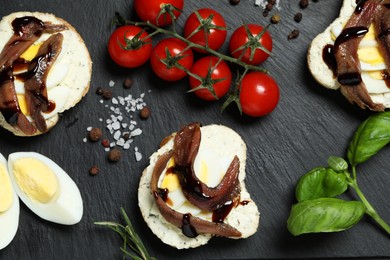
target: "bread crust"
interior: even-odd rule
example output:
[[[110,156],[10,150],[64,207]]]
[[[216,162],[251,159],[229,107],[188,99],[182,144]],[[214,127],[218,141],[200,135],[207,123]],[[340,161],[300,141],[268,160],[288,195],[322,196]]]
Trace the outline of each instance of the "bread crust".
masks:
[[[75,106],[89,91],[92,72],[92,61],[88,50],[82,37],[72,25],[63,19],[58,17],[51,13],[33,12],[15,12],[3,17],[0,23],[0,50],[2,50],[13,33],[11,23],[16,17],[33,16],[43,21],[48,21],[57,24],[63,24],[69,29],[62,32],[64,39],[63,45],[67,47],[64,54],[59,55],[70,55],[68,59],[72,60],[70,70],[64,80],[58,86],[66,86],[69,90],[69,96],[63,108],[56,114],[51,117],[46,119],[47,128],[46,132],[53,128],[59,121],[59,114]],[[8,124],[0,111],[0,125],[17,136],[28,136],[19,129]],[[37,41],[42,41],[50,36],[49,34],[43,34]],[[38,131],[32,136],[44,134],[44,132]]]

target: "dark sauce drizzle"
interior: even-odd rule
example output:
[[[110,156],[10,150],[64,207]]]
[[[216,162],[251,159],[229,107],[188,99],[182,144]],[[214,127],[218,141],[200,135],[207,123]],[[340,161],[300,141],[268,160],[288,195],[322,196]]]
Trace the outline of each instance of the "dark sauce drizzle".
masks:
[[[242,201],[238,198],[233,200],[228,201],[218,209],[212,212],[212,222],[217,223],[223,223],[226,218],[234,207],[240,205],[245,206],[251,202],[247,200]],[[191,219],[192,215],[189,213],[183,214],[182,225],[182,231],[184,235],[191,238],[195,238],[198,234],[195,228],[191,224]],[[169,195],[169,190],[165,188],[166,189],[159,189],[152,194],[156,197],[161,197],[163,201],[168,204],[172,203],[169,198],[168,193]],[[206,196],[201,192],[200,183],[197,181],[187,178],[191,180],[185,185],[190,185],[195,183],[196,185],[192,187],[196,195],[203,196],[204,199],[210,198]],[[171,166],[166,170],[166,174],[177,174],[179,170],[183,170],[177,166]]]
[[[35,25],[41,28],[42,30],[36,30],[35,36],[39,36],[43,33],[42,32],[45,27],[44,23],[40,20],[35,17],[31,16],[24,16],[26,17],[15,18],[12,23],[12,25],[14,32],[15,35],[19,35],[21,38],[25,33],[25,31],[24,31],[27,26],[31,24]]]
[[[354,14],[358,14],[361,13],[365,4],[367,0],[356,0],[356,3],[357,5],[354,12],[356,13]]]
[[[11,125],[16,125],[18,120],[18,115],[21,111],[18,105],[17,100],[11,100],[13,101],[8,101],[4,103],[4,107],[0,107],[1,112],[3,115],[6,121]],[[0,88],[3,87],[5,82],[8,81],[14,81],[14,79],[12,71],[13,70],[12,66],[0,72]]]

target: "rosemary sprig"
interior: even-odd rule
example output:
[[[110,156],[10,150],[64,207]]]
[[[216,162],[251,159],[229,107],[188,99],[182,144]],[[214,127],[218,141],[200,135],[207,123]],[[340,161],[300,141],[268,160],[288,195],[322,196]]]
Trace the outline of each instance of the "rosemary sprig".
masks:
[[[128,216],[123,208],[121,208],[121,212],[126,224],[126,227],[118,223],[107,221],[100,222],[96,222],[93,224],[104,226],[109,228],[119,234],[122,238],[124,243],[122,247],[119,247],[124,254],[123,259],[129,257],[134,260],[156,260],[156,258],[150,256],[145,247],[142,241],[134,229]]]

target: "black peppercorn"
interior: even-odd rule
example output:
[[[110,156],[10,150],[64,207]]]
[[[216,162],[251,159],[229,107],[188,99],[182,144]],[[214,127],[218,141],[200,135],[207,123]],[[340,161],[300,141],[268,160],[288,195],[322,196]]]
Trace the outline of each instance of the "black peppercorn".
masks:
[[[236,5],[241,1],[239,0],[231,0],[229,1],[231,5]]]
[[[308,8],[307,7],[309,4],[309,0],[300,0],[299,4],[302,9]]]
[[[300,33],[301,32],[297,29],[294,29],[288,36],[288,40],[294,39],[298,37]]]
[[[303,16],[302,13],[298,12],[300,13],[296,13],[294,17],[294,21],[299,23],[302,19]]]
[[[126,89],[127,89],[131,88],[133,84],[133,80],[129,78],[126,78],[123,83],[123,87]]]
[[[112,91],[108,90],[103,90],[102,95],[103,98],[107,100],[112,99],[113,96]]]

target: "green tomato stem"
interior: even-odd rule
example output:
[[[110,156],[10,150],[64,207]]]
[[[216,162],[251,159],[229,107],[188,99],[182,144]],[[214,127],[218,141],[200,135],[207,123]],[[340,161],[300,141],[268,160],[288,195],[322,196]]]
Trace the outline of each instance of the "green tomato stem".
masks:
[[[353,174],[353,178],[352,179],[349,175],[345,175],[347,176],[348,183],[351,188],[353,188],[356,193],[365,206],[366,208],[366,213],[378,223],[380,227],[382,227],[390,236],[390,226],[382,219],[374,208],[369,202],[359,187],[357,183],[356,176],[356,169],[353,165],[352,170]]]
[[[173,31],[167,30],[154,25],[149,22],[138,22],[128,21],[128,23],[136,26],[145,27],[149,27],[155,30],[156,33],[162,33],[173,37],[179,39],[189,45],[190,47],[204,50],[211,54],[216,56],[221,59],[238,65],[246,69],[246,70],[250,70],[259,71],[264,73],[268,73],[269,72],[265,69],[260,67],[247,64],[238,59],[229,56],[213,50],[206,46],[204,46],[194,43],[187,39],[183,37],[177,33]]]

